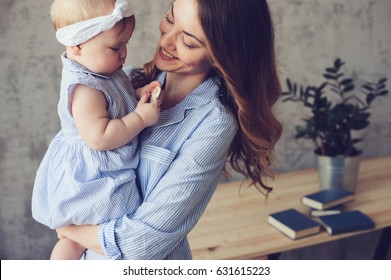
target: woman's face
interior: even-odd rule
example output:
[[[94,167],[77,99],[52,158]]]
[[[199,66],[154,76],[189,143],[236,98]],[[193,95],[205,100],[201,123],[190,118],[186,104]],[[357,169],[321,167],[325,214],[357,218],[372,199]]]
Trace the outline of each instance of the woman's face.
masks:
[[[154,59],[155,65],[161,70],[176,74],[193,75],[206,75],[210,68],[210,59],[206,47],[206,38],[199,20],[197,8],[197,0],[175,0],[166,15],[161,21],[160,26],[161,35],[156,53]]]

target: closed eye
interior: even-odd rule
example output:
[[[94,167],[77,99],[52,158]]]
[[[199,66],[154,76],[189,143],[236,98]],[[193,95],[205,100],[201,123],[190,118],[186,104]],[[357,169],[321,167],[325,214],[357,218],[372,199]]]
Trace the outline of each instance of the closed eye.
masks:
[[[188,48],[188,49],[192,49],[195,48],[195,47],[186,43],[184,39],[184,35],[181,35],[181,40],[184,46]]]
[[[164,17],[167,23],[171,24],[175,23],[170,19],[169,15],[169,11]]]

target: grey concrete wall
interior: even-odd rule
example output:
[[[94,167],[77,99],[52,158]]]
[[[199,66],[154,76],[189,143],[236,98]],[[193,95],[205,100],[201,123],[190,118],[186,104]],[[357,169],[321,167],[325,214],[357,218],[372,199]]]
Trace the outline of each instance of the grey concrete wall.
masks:
[[[54,32],[48,16],[48,11],[51,1],[45,0],[26,1],[0,0],[0,205],[0,259],[47,259],[56,238],[54,233],[34,221],[31,217],[30,202],[35,172],[46,150],[48,144],[59,128],[59,122],[56,111],[61,66],[59,58],[62,48],[54,39]],[[288,76],[299,82],[317,84],[321,82],[321,73],[336,57],[340,57],[346,61],[348,68],[357,80],[371,80],[383,76],[391,78],[391,34],[389,28],[391,24],[391,0],[274,0],[269,2],[275,18],[279,67],[282,81]],[[296,170],[315,166],[311,142],[293,140],[294,126],[300,123],[302,109],[294,104],[282,103],[275,109],[285,128],[283,136],[277,147],[276,155],[277,159],[275,167],[280,171]],[[141,65],[152,57],[159,37],[158,22],[172,1],[133,0],[136,12],[137,24],[134,36],[130,43],[129,50],[128,64]],[[370,127],[365,131],[364,156],[368,157],[391,154],[391,96],[377,101],[373,107]]]
[[[278,55],[281,77],[284,87],[287,76],[298,82],[319,86],[323,80],[321,74],[326,66],[331,66],[335,58],[340,57],[346,62],[346,74],[351,74],[356,81],[358,86],[362,81],[376,81],[381,77],[391,78],[391,1],[385,0],[275,0],[269,2],[275,18]],[[315,159],[312,154],[314,147],[311,141],[305,140],[296,141],[291,139],[295,132],[294,127],[300,123],[304,115],[309,114],[300,104],[284,103],[276,109],[284,125],[282,140],[277,145],[277,159],[276,166],[282,171],[311,167],[315,165]],[[363,132],[357,133],[365,139],[359,146],[363,148],[363,157],[370,157],[391,154],[391,97],[389,96],[380,100],[376,100],[371,108],[372,113],[370,126]],[[387,86],[391,87],[390,79]]]

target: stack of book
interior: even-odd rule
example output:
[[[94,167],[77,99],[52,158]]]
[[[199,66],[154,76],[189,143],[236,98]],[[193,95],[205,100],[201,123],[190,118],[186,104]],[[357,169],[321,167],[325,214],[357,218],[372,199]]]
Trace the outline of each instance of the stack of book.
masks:
[[[310,217],[294,209],[289,209],[270,214],[268,218],[268,223],[292,239],[296,239],[315,234],[320,232],[321,226],[331,235],[345,233],[360,230],[374,228],[375,224],[370,218],[359,210],[343,211],[343,205],[354,200],[354,194],[339,188],[332,188],[305,195],[301,199],[301,203],[310,208]]]
[[[338,234],[373,228],[375,227],[374,222],[366,215],[359,210],[343,211],[343,205],[354,200],[354,194],[339,188],[332,188],[330,189],[324,190],[303,196],[301,202],[310,208],[310,216],[319,218],[317,219],[330,235]]]
[[[306,195],[302,197],[301,201],[303,205],[310,207],[310,216],[316,217],[333,214],[338,214],[342,212],[344,204],[353,201],[354,197],[354,194],[339,188],[331,188]]]

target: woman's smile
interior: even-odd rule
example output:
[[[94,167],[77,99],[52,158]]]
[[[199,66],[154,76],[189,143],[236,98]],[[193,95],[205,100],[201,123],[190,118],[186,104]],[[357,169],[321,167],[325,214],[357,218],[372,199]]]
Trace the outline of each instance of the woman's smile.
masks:
[[[161,47],[160,46],[159,52],[162,58],[166,60],[171,60],[176,59],[178,58],[174,56],[169,53]]]

